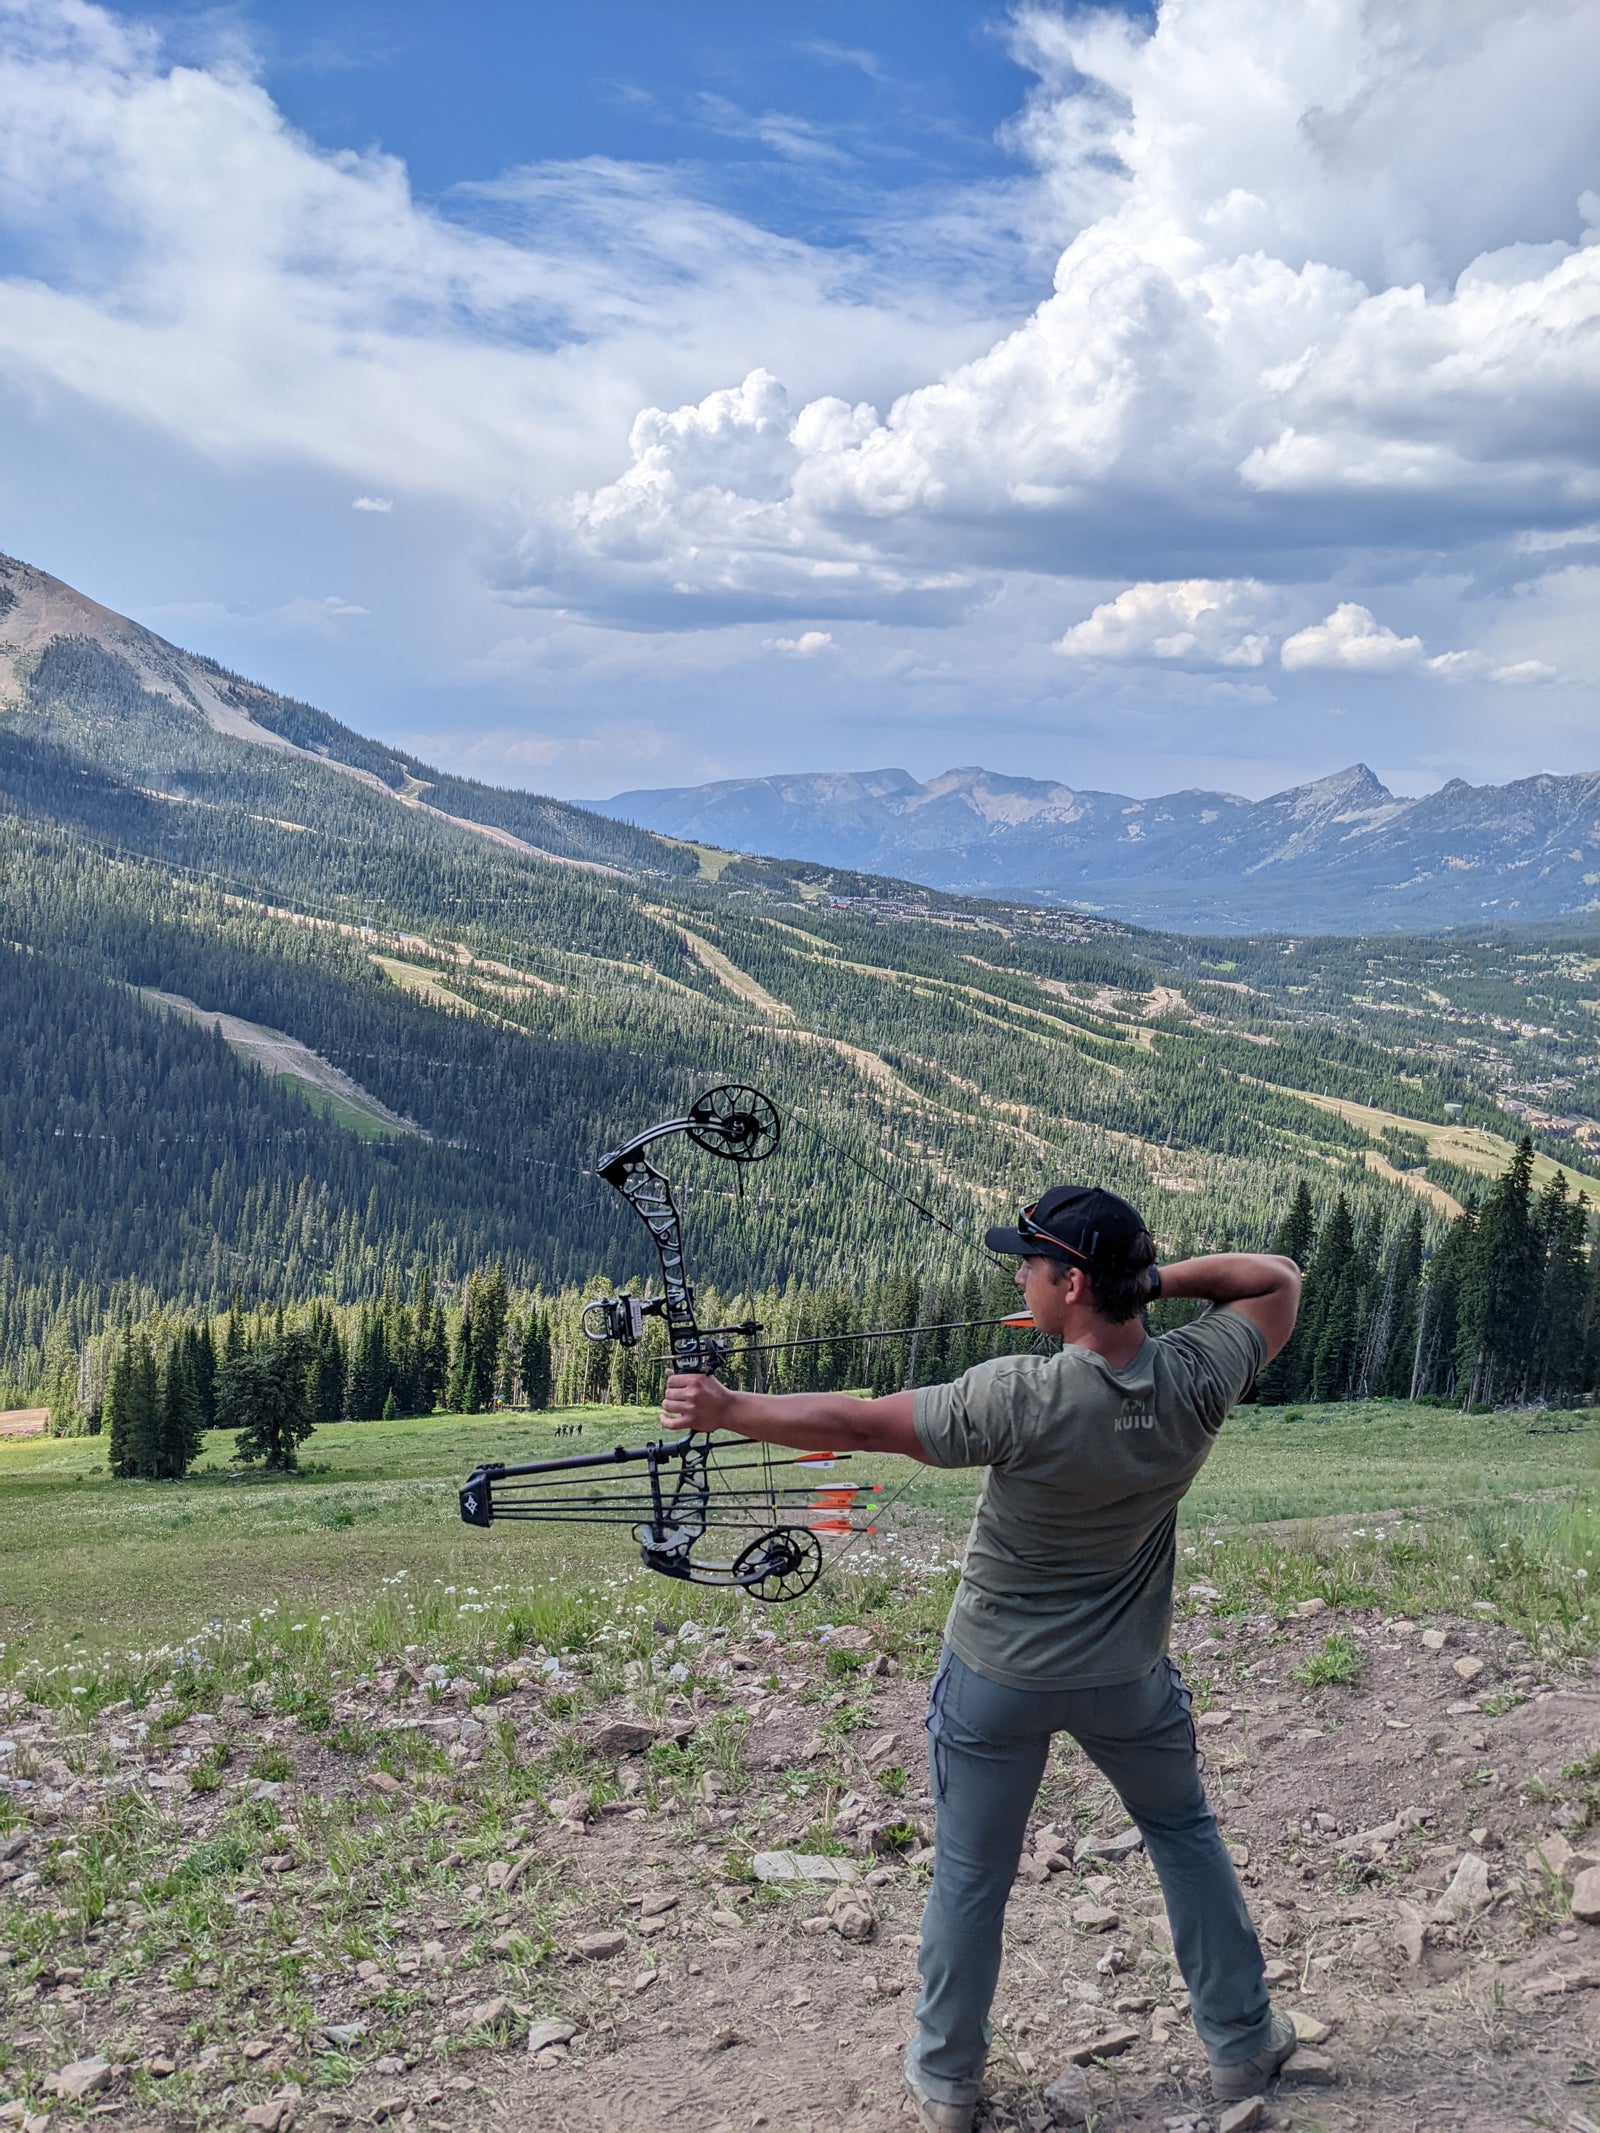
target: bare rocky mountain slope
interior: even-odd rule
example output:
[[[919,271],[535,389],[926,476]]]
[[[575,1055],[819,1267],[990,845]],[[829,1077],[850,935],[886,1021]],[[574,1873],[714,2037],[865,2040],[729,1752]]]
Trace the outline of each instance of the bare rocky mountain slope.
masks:
[[[694,788],[626,792],[598,805],[617,818],[673,836],[891,874],[957,893],[999,894],[1075,905],[1153,926],[1206,930],[1412,930],[1471,923],[1560,919],[1600,908],[1600,774],[1532,777],[1503,787],[1473,787],[1457,779],[1421,799],[1399,799],[1363,764],[1255,802],[1224,792],[1192,790],[1145,799],[963,767],[922,783],[900,769],[729,780]]]

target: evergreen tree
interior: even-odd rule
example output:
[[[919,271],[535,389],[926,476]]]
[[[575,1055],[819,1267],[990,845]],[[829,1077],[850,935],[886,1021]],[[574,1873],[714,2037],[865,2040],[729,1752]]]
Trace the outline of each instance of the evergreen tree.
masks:
[[[217,1363],[210,1323],[202,1322],[199,1326],[191,1329],[186,1336],[190,1372],[200,1410],[202,1428],[208,1430],[215,1426],[215,1383]]]
[[[1409,1398],[1416,1359],[1425,1235],[1421,1211],[1417,1207],[1402,1229],[1390,1265],[1390,1320],[1386,1341],[1377,1362],[1373,1389],[1379,1397]]]
[[[519,1361],[521,1395],[524,1406],[535,1411],[547,1410],[551,1404],[553,1384],[551,1327],[548,1309],[536,1298],[523,1328]]]
[[[1300,1178],[1289,1208],[1278,1228],[1272,1247],[1274,1253],[1291,1258],[1304,1272],[1309,1263],[1315,1236],[1315,1214],[1309,1188],[1305,1178]]]
[[[200,1451],[204,1429],[202,1412],[191,1369],[187,1344],[180,1339],[169,1349],[163,1374],[160,1397],[160,1423],[156,1456],[157,1478],[182,1479]]]
[[[1532,1142],[1524,1136],[1509,1167],[1488,1193],[1477,1222],[1472,1258],[1463,1275],[1457,1348],[1458,1378],[1469,1405],[1523,1397],[1535,1354],[1543,1272],[1531,1202]]]
[[[1533,1391],[1554,1401],[1575,1397],[1584,1387],[1585,1338],[1584,1311],[1588,1272],[1584,1254],[1588,1210],[1585,1196],[1571,1202],[1563,1173],[1557,1171],[1539,1200],[1535,1224],[1536,1249],[1541,1265],[1539,1320],[1533,1358]]]
[[[290,1472],[298,1467],[298,1447],[314,1429],[309,1386],[315,1355],[306,1332],[297,1329],[259,1342],[249,1350],[224,1361],[217,1382],[218,1426],[236,1430],[236,1456],[247,1462],[262,1460],[269,1471]]]
[[[314,1356],[311,1368],[310,1397],[314,1419],[320,1424],[336,1422],[344,1411],[346,1368],[345,1350],[333,1312],[324,1304],[318,1303],[313,1308],[307,1328]]]
[[[449,1364],[448,1332],[444,1310],[434,1294],[431,1274],[424,1266],[417,1279],[413,1310],[416,1351],[416,1379],[414,1387],[414,1412],[430,1415],[438,1406],[445,1389]]]
[[[84,1420],[79,1407],[79,1360],[72,1341],[70,1328],[65,1318],[58,1318],[52,1325],[45,1343],[44,1393],[49,1412],[47,1429],[50,1435],[60,1437],[79,1434]]]
[[[161,1417],[160,1392],[156,1361],[147,1335],[135,1336],[130,1324],[125,1330],[111,1366],[104,1406],[104,1426],[108,1434],[108,1462],[111,1472],[120,1478],[153,1478],[159,1473]]]
[[[353,1421],[379,1419],[390,1385],[390,1375],[383,1317],[379,1310],[363,1308],[351,1359],[345,1410]]]

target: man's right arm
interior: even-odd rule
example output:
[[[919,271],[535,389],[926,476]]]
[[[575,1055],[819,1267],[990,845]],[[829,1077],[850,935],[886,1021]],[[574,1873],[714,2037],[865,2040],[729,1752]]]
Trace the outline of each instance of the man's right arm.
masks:
[[[1263,1334],[1268,1360],[1285,1346],[1293,1330],[1299,1306],[1302,1274],[1293,1259],[1271,1254],[1223,1253],[1194,1258],[1160,1268],[1160,1293],[1163,1298],[1192,1298],[1227,1307],[1250,1319]]]

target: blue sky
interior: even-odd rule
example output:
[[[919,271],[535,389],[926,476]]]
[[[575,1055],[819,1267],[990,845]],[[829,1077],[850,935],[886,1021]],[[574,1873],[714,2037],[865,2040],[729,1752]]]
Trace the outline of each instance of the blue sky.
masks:
[[[1180,13],[943,4],[408,5],[96,6],[88,0],[0,0],[0,543],[172,637],[459,769],[578,796],[748,772],[896,764],[926,776],[958,762],[1143,793],[1198,782],[1259,794],[1362,756],[1400,789],[1597,766],[1599,151],[1593,101],[1600,9],[1541,0],[1440,11],[1384,0],[1285,10],[1274,0],[1190,0]]]

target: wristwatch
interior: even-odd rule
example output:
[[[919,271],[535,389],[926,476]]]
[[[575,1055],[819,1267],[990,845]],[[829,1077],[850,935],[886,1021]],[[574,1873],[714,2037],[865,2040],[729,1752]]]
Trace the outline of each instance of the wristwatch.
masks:
[[[1148,1300],[1153,1300],[1159,1297],[1161,1293],[1161,1275],[1159,1267],[1153,1264],[1146,1270],[1149,1282],[1149,1289]]]

